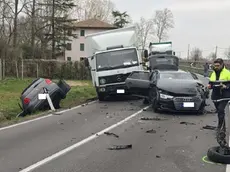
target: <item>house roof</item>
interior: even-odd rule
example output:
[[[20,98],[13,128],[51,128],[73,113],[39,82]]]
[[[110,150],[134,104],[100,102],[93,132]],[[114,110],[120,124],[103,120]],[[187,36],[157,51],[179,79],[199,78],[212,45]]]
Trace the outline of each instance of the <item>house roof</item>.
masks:
[[[97,19],[90,19],[82,21],[76,23],[75,26],[77,28],[105,28],[112,29],[116,29],[117,27],[108,23],[101,21]]]

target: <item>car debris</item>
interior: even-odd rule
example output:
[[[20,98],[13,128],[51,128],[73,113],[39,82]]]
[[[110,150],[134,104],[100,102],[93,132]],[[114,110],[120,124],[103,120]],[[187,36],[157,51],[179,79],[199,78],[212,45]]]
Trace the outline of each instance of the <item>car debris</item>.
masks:
[[[113,136],[117,138],[118,138],[120,137],[116,134],[109,132],[104,132],[104,134],[111,136]]]
[[[128,149],[132,149],[132,144],[128,144],[130,145],[114,145],[114,146],[107,149],[111,150],[117,150]]]
[[[161,156],[157,155],[156,154],[156,158],[161,158]]]
[[[195,123],[187,122],[180,122],[180,124],[191,125],[197,125]]]
[[[155,134],[156,132],[156,130],[150,129],[152,130],[147,130],[146,133],[151,133]]]
[[[168,120],[164,118],[165,119],[157,117],[156,118],[148,117],[142,117],[139,119],[144,120],[153,120],[157,121]]]
[[[201,127],[204,129],[212,130],[216,130],[217,127],[208,125]]]

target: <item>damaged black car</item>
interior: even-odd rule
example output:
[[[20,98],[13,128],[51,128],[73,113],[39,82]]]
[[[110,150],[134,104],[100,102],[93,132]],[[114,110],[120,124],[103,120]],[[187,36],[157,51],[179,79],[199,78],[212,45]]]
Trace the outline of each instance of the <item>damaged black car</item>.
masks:
[[[178,58],[175,56],[156,56],[150,57],[150,71],[136,71],[132,72],[130,76],[126,80],[126,85],[130,91],[134,96],[143,97],[145,101],[144,102],[145,104],[150,103],[152,106],[154,111],[157,112],[163,110],[174,112],[193,112],[197,113],[202,114],[206,105],[206,100],[209,96],[209,92],[198,78],[196,74],[184,71],[178,69]]]

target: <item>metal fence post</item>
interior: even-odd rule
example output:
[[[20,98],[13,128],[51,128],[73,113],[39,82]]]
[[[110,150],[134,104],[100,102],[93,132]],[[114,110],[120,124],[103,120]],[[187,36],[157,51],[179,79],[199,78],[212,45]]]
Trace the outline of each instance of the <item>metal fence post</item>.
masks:
[[[24,75],[23,77],[24,74],[23,69],[24,71],[23,67],[24,69],[23,59],[21,57],[21,76],[23,81]]]
[[[37,73],[37,79],[39,76],[39,69],[38,62],[36,63]]]
[[[4,79],[3,78],[3,74],[2,71],[3,73],[2,63],[2,59],[0,59],[0,80]]]

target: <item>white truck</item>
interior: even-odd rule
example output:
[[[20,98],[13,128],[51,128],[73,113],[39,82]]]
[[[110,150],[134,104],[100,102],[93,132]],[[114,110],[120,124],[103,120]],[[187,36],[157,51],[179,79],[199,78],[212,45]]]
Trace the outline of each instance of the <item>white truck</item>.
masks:
[[[170,55],[175,56],[175,52],[172,49],[172,42],[166,42],[154,43],[150,42],[149,47],[149,51],[145,49],[144,52],[144,58],[146,58],[147,63],[146,61],[147,70],[150,66],[149,62],[149,58],[150,56],[163,55]]]
[[[162,54],[175,55],[175,52],[173,52],[172,47],[172,42],[166,42],[154,43],[150,42],[149,47],[149,55]]]
[[[99,101],[103,101],[107,96],[117,94],[126,94],[127,90],[125,85],[125,81],[128,76],[134,71],[138,71],[143,70],[141,54],[137,47],[136,26],[131,26],[125,28],[117,29],[86,35],[86,49],[89,66],[91,71],[92,81],[96,89]]]

